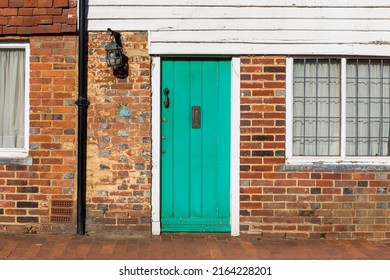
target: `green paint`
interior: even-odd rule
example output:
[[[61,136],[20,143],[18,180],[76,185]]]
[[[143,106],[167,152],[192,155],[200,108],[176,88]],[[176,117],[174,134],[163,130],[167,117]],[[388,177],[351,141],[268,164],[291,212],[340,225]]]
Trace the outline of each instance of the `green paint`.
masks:
[[[162,94],[161,106],[162,110],[162,164],[161,213],[162,231],[203,232],[219,232],[230,231],[230,107],[231,63],[229,59],[197,59],[174,58],[162,60],[162,90],[169,88],[170,108],[164,108],[164,94]],[[201,106],[201,123],[200,128],[192,128],[192,106]]]

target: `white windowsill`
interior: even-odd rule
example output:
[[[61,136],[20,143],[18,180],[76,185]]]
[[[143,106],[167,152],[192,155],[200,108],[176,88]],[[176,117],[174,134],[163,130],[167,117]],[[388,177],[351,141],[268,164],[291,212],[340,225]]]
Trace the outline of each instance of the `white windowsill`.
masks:
[[[367,158],[361,157],[347,158],[333,157],[335,158],[325,157],[296,157],[292,158],[287,158],[285,165],[281,166],[280,170],[283,171],[326,170],[340,170],[363,171],[390,171],[390,158],[384,157],[377,158],[373,157]]]
[[[32,165],[32,159],[33,158],[28,155],[28,151],[24,149],[13,149],[15,150],[0,149],[0,164],[9,165]]]

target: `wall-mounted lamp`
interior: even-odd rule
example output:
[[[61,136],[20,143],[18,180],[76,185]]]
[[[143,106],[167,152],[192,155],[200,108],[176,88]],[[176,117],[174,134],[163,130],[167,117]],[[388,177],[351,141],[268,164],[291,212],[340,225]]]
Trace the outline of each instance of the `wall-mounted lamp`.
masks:
[[[114,31],[109,28],[108,29],[111,33],[111,37],[112,41],[107,44],[105,48],[106,52],[107,52],[106,57],[106,61],[109,67],[113,67],[114,69],[118,69],[123,67],[124,66],[123,57],[123,50],[121,44],[121,36],[119,32]]]

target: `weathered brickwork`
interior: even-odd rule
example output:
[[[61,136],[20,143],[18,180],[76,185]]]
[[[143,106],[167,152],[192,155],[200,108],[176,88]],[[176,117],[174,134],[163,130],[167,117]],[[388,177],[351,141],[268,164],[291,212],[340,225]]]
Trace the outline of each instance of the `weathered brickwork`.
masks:
[[[263,237],[298,238],[390,239],[390,174],[386,168],[375,170],[375,167],[343,168],[290,168],[285,165],[286,100],[285,95],[286,72],[284,56],[241,56],[240,222],[241,234],[252,234]],[[105,46],[110,40],[109,32],[90,32],[88,48],[88,98],[91,103],[88,110],[87,195],[87,231],[103,233],[116,232],[129,233],[137,231],[150,232],[151,204],[151,58],[148,53],[147,32],[121,32],[129,70],[120,72],[108,67],[105,61]],[[41,35],[20,36],[17,28],[15,33],[0,37],[0,42],[21,41],[30,43],[30,163],[11,162],[0,165],[0,231],[12,231],[33,232],[50,231],[75,232],[77,157],[76,159],[77,108],[74,102],[77,98],[77,37],[73,35]],[[34,1],[0,1],[0,5],[19,5]],[[67,1],[54,1],[38,1],[54,5],[65,5]],[[20,11],[21,7],[11,7]]]
[[[389,193],[390,183],[390,173],[372,168],[329,170],[325,168],[321,170],[289,170],[284,168],[285,160],[285,56],[246,56],[241,59],[241,187],[241,232],[260,235],[266,237],[297,238],[324,238],[383,239],[390,238],[390,197]]]
[[[51,210],[53,200],[74,200],[76,168],[76,107],[74,103],[77,93],[77,58],[77,36],[43,36],[21,37],[10,36],[3,39],[8,40],[30,42],[30,134],[29,138],[30,144],[29,155],[32,163],[21,163],[17,161],[10,165],[5,160],[0,166],[0,231],[74,231],[72,223],[75,223],[73,210],[68,215],[70,222],[64,223],[60,220],[53,223]]]
[[[0,35],[12,35],[16,34],[20,35],[41,34],[49,34],[72,33],[76,32],[76,20],[77,12],[76,8],[77,0],[0,0]]]
[[[123,231],[127,232],[136,231],[150,231],[151,145],[151,119],[150,60],[147,48],[147,32],[121,32],[125,54],[128,59],[128,69],[124,74],[118,75],[117,71],[108,67],[105,61],[105,45],[111,40],[108,32],[98,33],[90,32],[89,39],[88,98],[90,102],[88,124],[87,209],[87,231]]]

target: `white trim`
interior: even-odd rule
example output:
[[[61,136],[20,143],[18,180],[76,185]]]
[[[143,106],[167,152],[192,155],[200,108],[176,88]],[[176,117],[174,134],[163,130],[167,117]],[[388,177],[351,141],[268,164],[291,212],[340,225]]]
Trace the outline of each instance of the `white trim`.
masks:
[[[151,45],[151,40],[149,39],[151,35],[151,31],[150,30],[146,32],[148,33],[147,37],[148,35],[147,39],[148,37],[148,43],[147,41],[148,47],[147,45],[148,49],[149,50],[150,50],[152,46]],[[129,30],[128,28],[127,30]],[[131,28],[130,30],[132,30]]]
[[[29,43],[0,43],[0,48],[13,49],[28,49],[29,47]]]
[[[286,158],[286,164],[295,165],[302,165],[321,164],[344,165],[346,164],[351,165],[378,165],[390,166],[389,158],[383,157],[343,157],[345,158],[339,157],[323,157],[317,156],[319,157],[310,156],[304,157],[300,156],[296,156],[291,158]]]
[[[24,157],[28,157],[29,145],[30,125],[29,120],[30,122],[30,46],[27,42],[25,45],[26,68],[25,71],[25,92],[26,90],[25,97],[25,144],[24,142],[25,152]]]
[[[207,55],[211,54],[220,55],[231,55],[252,54],[256,55],[261,54],[268,55],[338,55],[345,56],[349,55],[364,56],[388,56],[390,52],[390,44],[382,43],[381,42],[366,44],[341,44],[293,43],[267,44],[257,43],[255,44],[242,42],[228,43],[217,43],[213,42],[207,43],[206,42],[200,43],[171,42],[167,43],[163,42],[151,42],[150,54],[161,55]]]
[[[25,111],[24,115],[25,119],[24,120],[25,124],[24,131],[24,148],[7,149],[3,148],[0,149],[0,158],[7,158],[11,159],[18,158],[27,158],[29,150],[29,131],[30,123],[29,125],[30,116],[29,118],[30,104],[29,100],[30,84],[30,47],[29,43],[4,43],[6,44],[0,43],[0,49],[24,49],[25,53]]]
[[[76,25],[77,31],[79,31],[80,21],[79,11],[80,7],[80,0],[77,0],[77,2],[76,6],[77,4],[76,8],[77,6],[76,11],[77,11],[76,18],[77,16],[76,21]],[[88,29],[88,24],[87,27]]]
[[[233,57],[231,64],[231,131],[230,170],[230,202],[231,236],[239,236],[240,232],[240,158],[240,57]]]
[[[346,156],[346,145],[345,141],[346,137],[346,94],[347,87],[346,83],[347,67],[347,57],[340,57],[341,71],[341,112],[340,116],[341,120],[341,128],[340,135],[341,139],[340,148],[340,156],[334,156],[330,157],[322,156],[293,156],[293,80],[293,70],[294,58],[288,57],[286,60],[286,164],[298,165],[315,164],[333,164],[340,165],[344,164],[359,165],[363,164],[366,165],[383,165],[390,166],[389,157],[356,157]]]
[[[345,159],[346,151],[346,142],[343,140],[346,139],[346,91],[347,87],[346,78],[347,73],[346,64],[346,58],[341,58],[341,109],[340,115],[341,119],[341,128],[340,137],[341,142],[340,145],[340,155],[342,159]]]
[[[115,6],[117,5],[122,6],[126,5],[131,6],[139,5],[148,6],[189,6],[235,6],[233,5],[247,6],[251,7],[260,5],[264,7],[270,6],[275,7],[279,6],[284,7],[288,6],[297,7],[305,6],[320,7],[326,6],[333,7],[364,7],[368,6],[373,7],[388,7],[389,3],[388,0],[376,0],[371,3],[366,0],[340,1],[329,3],[331,1],[317,0],[283,0],[269,1],[247,0],[240,0],[239,2],[236,0],[151,0],[147,1],[143,0],[90,0],[88,5],[95,6]]]
[[[292,158],[293,142],[292,138],[293,134],[293,78],[293,63],[294,59],[291,57],[287,57],[286,60],[286,140],[285,138],[286,146],[286,158],[288,159]]]
[[[240,57],[233,57],[231,64],[231,140],[230,151],[231,155],[230,170],[230,210],[231,236],[238,236],[240,227],[239,222],[240,215],[239,214],[240,204],[239,197],[239,181],[240,175],[239,170],[240,158],[239,154],[240,150]],[[151,197],[152,219],[152,235],[158,235],[161,233],[160,208],[160,192],[161,182],[160,178],[161,170],[160,147],[161,124],[160,120],[161,112],[160,106],[161,94],[161,57],[153,57],[152,66],[152,178]]]
[[[161,185],[160,176],[161,165],[160,156],[160,146],[161,124],[160,120],[161,112],[160,104],[161,96],[161,61],[160,57],[153,57],[152,60],[151,78],[152,84],[152,184],[151,195],[152,235],[159,235],[161,231],[160,218],[160,183]]]

